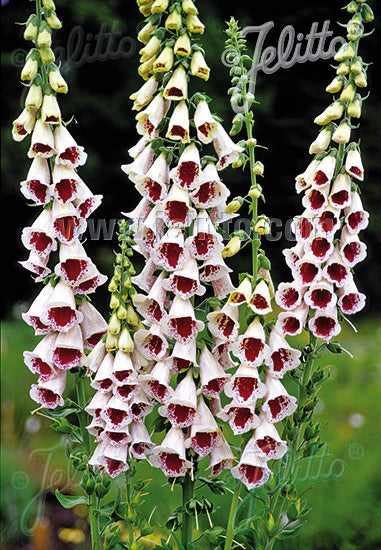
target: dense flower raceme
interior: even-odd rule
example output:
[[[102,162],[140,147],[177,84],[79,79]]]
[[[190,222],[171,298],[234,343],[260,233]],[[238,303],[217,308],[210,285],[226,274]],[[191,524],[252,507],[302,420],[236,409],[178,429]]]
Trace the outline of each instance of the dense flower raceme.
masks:
[[[134,302],[122,306],[139,315],[132,324],[134,340],[116,312],[110,318],[108,337],[88,356],[86,365],[96,373],[92,386],[98,391],[86,409],[94,418],[88,429],[97,437],[98,445],[90,462],[106,469],[113,477],[128,468],[128,456],[143,458],[149,455],[150,463],[171,477],[183,476],[192,465],[188,449],[192,449],[200,459],[209,455],[210,475],[217,475],[224,469],[233,467],[235,458],[221,429],[228,422],[235,434],[242,434],[255,429],[241,460],[232,472],[251,488],[263,484],[271,474],[266,461],[283,456],[286,448],[273,425],[296,410],[295,398],[288,395],[280,380],[284,372],[299,365],[299,356],[274,329],[268,345],[259,316],[271,310],[268,284],[263,280],[253,287],[248,278],[235,289],[230,279],[230,271],[223,258],[224,245],[217,226],[231,215],[225,209],[229,192],[220,179],[219,171],[237,160],[244,149],[234,143],[222,126],[210,113],[208,99],[202,93],[189,101],[187,72],[204,79],[208,73],[205,61],[193,36],[203,30],[193,3],[183,3],[190,13],[185,12],[176,27],[168,30],[170,14],[155,1],[150,15],[147,2],[140,8],[146,10],[149,18],[138,37],[144,44],[139,72],[145,80],[141,89],[132,95],[140,140],[129,152],[133,162],[122,167],[143,197],[137,207],[126,215],[131,221],[135,244],[133,248],[145,257],[145,266],[140,274],[127,280],[142,289],[141,295],[130,292]],[[152,443],[144,421],[155,405],[167,428],[160,446]],[[239,335],[238,307],[244,303],[258,315],[243,334]],[[218,159],[200,158],[201,145],[211,145]],[[195,301],[205,294],[209,314],[205,314]],[[110,299],[115,308],[120,308],[120,297]],[[171,50],[181,40],[188,48]],[[259,377],[265,373],[264,364],[268,371],[264,381]],[[227,301],[221,308],[218,300]],[[196,135],[192,135],[192,119]]]
[[[92,350],[107,330],[107,324],[90,301],[90,296],[106,279],[87,255],[81,241],[87,225],[86,220],[100,204],[102,196],[93,194],[78,174],[77,168],[85,164],[87,156],[83,147],[78,145],[62,121],[55,93],[67,93],[67,86],[55,64],[50,48],[42,46],[40,33],[29,35],[31,29],[28,25],[23,37],[34,42],[36,48],[32,49],[22,73],[22,79],[30,83],[23,113],[13,123],[13,137],[19,142],[31,133],[31,142],[28,152],[31,164],[25,180],[21,184],[21,191],[26,198],[42,209],[30,227],[23,228],[21,239],[29,254],[28,258],[20,263],[35,276],[35,281],[44,285],[27,312],[22,314],[24,321],[35,329],[35,334],[44,336],[33,351],[24,351],[24,359],[27,367],[39,377],[37,383],[32,385],[30,395],[40,406],[52,409],[64,403],[63,396],[67,371],[81,366],[85,356],[85,350]],[[57,18],[50,19],[57,29],[60,23]]]
[[[284,251],[285,257],[293,276],[292,282],[279,284],[275,299],[283,311],[277,320],[277,330],[284,335],[300,334],[305,326],[316,337],[328,342],[341,331],[340,321],[343,316],[355,314],[365,307],[365,295],[358,290],[354,281],[353,268],[366,257],[367,246],[359,239],[359,233],[368,226],[369,214],[363,209],[359,186],[364,178],[364,169],[358,144],[350,142],[351,118],[360,118],[362,99],[356,88],[366,87],[366,65],[357,54],[359,34],[348,32],[348,40],[334,58],[339,64],[336,71],[337,75],[326,89],[329,93],[338,94],[338,98],[314,120],[322,129],[310,147],[310,153],[315,155],[304,172],[296,177],[296,191],[303,194],[302,203],[305,211],[293,221],[297,245]],[[354,25],[364,10],[361,3],[348,10],[354,14],[348,26]]]

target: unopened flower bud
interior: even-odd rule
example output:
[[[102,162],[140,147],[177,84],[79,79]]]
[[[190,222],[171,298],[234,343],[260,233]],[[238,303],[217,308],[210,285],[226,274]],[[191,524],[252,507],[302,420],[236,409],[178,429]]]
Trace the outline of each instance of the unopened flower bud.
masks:
[[[118,347],[118,336],[116,335],[114,335],[109,332],[107,334],[105,343],[106,349],[108,352],[116,350]]]
[[[127,309],[127,318],[126,316],[127,323],[133,326],[138,326],[139,324],[139,319],[134,309],[130,304]]]
[[[360,99],[358,97],[354,97],[356,98],[350,103],[349,104],[347,110],[349,116],[356,118],[360,118],[361,116],[362,103]]]
[[[167,10],[169,1],[167,0],[155,0],[152,5],[151,9],[151,13],[161,13]]]
[[[332,136],[332,140],[336,142],[337,143],[348,143],[350,140],[351,133],[351,129],[346,120],[345,120],[340,123],[340,124],[335,131]]]
[[[248,139],[246,143],[247,145],[247,147],[251,148],[256,146],[257,144],[257,140],[255,138],[252,138]]]
[[[113,309],[117,309],[120,305],[120,301],[116,295],[114,294],[112,294],[110,300],[110,308]]]
[[[226,212],[229,213],[236,213],[241,207],[243,203],[243,198],[241,197],[237,197],[235,198],[227,204],[226,208]]]
[[[68,91],[68,86],[65,80],[62,76],[58,68],[56,68],[49,71],[49,83],[52,89],[57,93],[67,93]]]
[[[248,196],[253,199],[257,199],[261,197],[262,194],[262,190],[261,186],[257,184],[251,187],[248,193]]]
[[[34,84],[32,84],[29,89],[28,93],[25,100],[25,106],[27,110],[37,110],[41,107],[43,98],[41,86]]]
[[[186,20],[186,26],[189,31],[190,32],[196,34],[201,34],[204,32],[204,28],[205,28],[203,24],[200,20],[196,15],[188,14]]]
[[[198,13],[198,11],[193,1],[191,0],[183,0],[182,4],[182,8],[184,12],[188,15],[197,15]]]
[[[340,99],[345,102],[347,103],[352,101],[356,92],[355,86],[350,82],[344,88],[340,95]]]
[[[350,66],[350,69],[352,73],[357,74],[361,73],[363,66],[360,58],[357,58],[353,60]]]
[[[357,4],[355,0],[353,0],[348,4],[347,9],[347,11],[350,13],[356,13],[357,9]]]
[[[170,30],[175,32],[181,29],[182,25],[182,20],[181,13],[176,9],[174,9],[168,16],[165,22],[165,29]]]
[[[118,289],[118,285],[117,280],[113,277],[112,277],[108,286],[109,293],[110,292],[114,292]]]
[[[362,15],[363,19],[367,22],[370,22],[374,20],[374,14],[372,8],[367,4],[365,4],[362,9]]]
[[[118,335],[121,329],[121,325],[120,321],[115,313],[111,316],[111,317],[108,328],[108,332],[113,335]]]
[[[362,87],[362,88],[367,86],[367,80],[366,76],[364,72],[361,72],[361,73],[355,76],[354,82],[358,87]]]
[[[335,61],[343,61],[346,59],[351,59],[356,56],[355,55],[355,51],[351,43],[344,43],[339,49],[334,58]]]
[[[35,55],[32,56],[27,58],[24,66],[21,73],[21,80],[25,81],[32,80],[36,75],[38,71],[38,62]]]
[[[128,353],[132,353],[134,350],[134,343],[132,338],[127,328],[124,328],[121,333],[118,344],[118,348],[123,352]]]
[[[343,85],[343,78],[336,76],[326,88],[326,91],[330,93],[336,93],[340,91],[342,89]]]
[[[45,17],[46,21],[51,28],[54,29],[59,29],[62,27],[62,23],[61,22],[54,11],[50,11],[52,12],[47,12],[45,13]]]
[[[254,230],[257,233],[261,235],[266,235],[270,234],[271,230],[271,226],[270,221],[266,216],[261,216],[255,225]]]
[[[25,40],[34,40],[36,37],[38,33],[38,21],[37,17],[34,13],[33,15],[31,15],[26,24],[25,30],[23,35]]]
[[[258,161],[256,161],[252,169],[253,174],[256,175],[262,176],[264,172],[264,166],[262,162]]]
[[[56,8],[55,4],[53,0],[42,0],[43,7],[47,10],[50,11],[54,11]]]
[[[349,64],[348,60],[344,60],[346,61],[341,62],[339,66],[336,71],[337,75],[344,76],[348,74],[349,72]]]
[[[233,236],[228,243],[224,248],[222,251],[222,258],[231,257],[238,253],[241,247],[241,239],[237,236]]]
[[[118,308],[116,313],[118,318],[118,319],[123,320],[127,318],[127,310],[126,308],[122,303]]]
[[[55,60],[55,56],[53,50],[49,47],[45,48],[45,47],[39,49],[39,53],[42,61],[44,65],[47,65],[54,62]]]
[[[139,32],[137,36],[138,40],[144,44],[147,44],[150,39],[151,33],[158,28],[156,27],[158,26],[153,25],[150,20]]]
[[[39,31],[37,37],[37,46],[40,48],[50,48],[52,43],[52,32],[51,28],[46,22],[42,22],[40,26]]]

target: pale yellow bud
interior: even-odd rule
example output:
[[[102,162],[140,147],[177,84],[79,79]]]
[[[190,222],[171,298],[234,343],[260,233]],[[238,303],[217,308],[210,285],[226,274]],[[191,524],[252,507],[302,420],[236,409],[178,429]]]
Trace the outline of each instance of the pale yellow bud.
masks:
[[[251,187],[248,193],[248,196],[253,199],[257,199],[261,197],[262,193],[262,191],[260,188],[260,186],[254,186],[252,187]]]
[[[270,234],[271,230],[270,222],[268,218],[263,216],[261,217],[260,217],[255,225],[254,231],[259,234],[261,235],[265,235]]]
[[[355,74],[358,74],[362,72],[362,64],[360,60],[358,58],[357,60],[351,63],[350,68],[351,72]]]
[[[182,4],[182,8],[184,12],[188,15],[197,15],[198,13],[198,11],[193,1],[191,0],[183,0]]]
[[[340,91],[342,89],[343,85],[343,81],[341,78],[337,77],[336,76],[326,88],[326,91],[330,93],[336,93]]]
[[[39,85],[32,84],[29,89],[28,93],[25,100],[25,106],[27,110],[36,110],[40,108],[42,104],[43,95],[42,94],[42,89]]]
[[[111,295],[110,304],[110,308],[113,309],[117,309],[120,305],[120,301],[115,294],[113,294]]]
[[[62,76],[59,70],[55,70],[51,70],[49,73],[49,83],[52,89],[57,93],[67,93],[68,91],[68,86],[65,80]]]
[[[256,175],[262,176],[264,172],[264,165],[260,161],[256,161],[252,169],[253,174]]]
[[[49,48],[40,48],[39,51],[41,59],[44,65],[47,65],[54,62],[55,61],[55,57],[54,53],[52,49],[48,47]]]
[[[21,73],[21,80],[25,81],[32,80],[36,75],[38,71],[38,63],[36,59],[32,59],[32,57],[28,58],[30,59],[27,59]]]
[[[132,353],[134,350],[134,343],[132,338],[127,328],[124,328],[121,333],[119,338],[118,347],[122,352],[128,353]]]
[[[118,347],[118,336],[112,334],[108,332],[107,334],[105,343],[106,349],[109,352],[116,350]]]
[[[361,101],[357,99],[356,99],[350,103],[349,104],[347,110],[349,116],[356,118],[360,118],[361,116]]]
[[[50,32],[46,29],[45,29],[37,35],[37,44],[39,48],[50,48],[52,43],[52,37],[51,32]]]
[[[238,212],[241,207],[243,203],[242,199],[240,198],[236,198],[227,204],[226,208],[226,212],[229,213],[234,213]]]
[[[24,37],[25,40],[34,40],[36,37],[38,33],[38,26],[32,21],[26,25],[26,26],[23,37]]]
[[[54,11],[51,12],[45,15],[45,17],[46,21],[51,28],[55,29],[59,29],[62,27],[62,23],[61,22],[58,18]]]
[[[128,323],[129,324],[133,326],[138,326],[139,324],[139,319],[134,309],[130,304],[127,309],[127,315],[126,319]]]
[[[336,142],[336,143],[340,143],[344,144],[349,142],[350,140],[351,133],[351,129],[347,122],[343,120],[340,124],[335,131],[332,136],[332,140]]]
[[[150,39],[150,36],[153,31],[157,29],[157,26],[151,25],[153,24],[149,21],[139,32],[137,36],[138,40],[144,44],[147,44]]]
[[[192,75],[200,78],[206,81],[209,79],[210,69],[206,63],[203,55],[201,51],[195,51],[192,57],[190,67]]]
[[[165,27],[167,30],[176,31],[180,30],[182,26],[182,19],[181,15],[177,9],[174,9],[168,16],[165,22]]]
[[[152,57],[152,56],[156,55],[161,46],[161,42],[159,38],[155,36],[152,36],[148,42],[139,52],[141,56],[140,62],[142,63],[146,61]]]
[[[204,28],[205,28],[203,24],[200,20],[196,15],[188,14],[186,20],[186,26],[188,30],[192,33],[197,34],[201,34],[204,32]]]
[[[152,5],[151,10],[152,13],[161,13],[168,9],[168,0],[155,0]]]
[[[111,316],[111,317],[108,328],[108,332],[113,335],[117,335],[119,334],[121,329],[121,325],[120,321],[115,313]]]
[[[50,95],[45,95],[43,100],[41,112],[41,117],[42,121],[51,124],[60,124],[61,120],[61,114],[59,106],[56,97],[52,94],[48,94]]]
[[[241,247],[241,239],[237,236],[233,236],[228,243],[224,248],[222,252],[222,258],[231,257],[238,253]]]
[[[366,76],[364,72],[359,73],[361,74],[356,75],[354,82],[358,87],[366,87],[367,85],[367,80]]]

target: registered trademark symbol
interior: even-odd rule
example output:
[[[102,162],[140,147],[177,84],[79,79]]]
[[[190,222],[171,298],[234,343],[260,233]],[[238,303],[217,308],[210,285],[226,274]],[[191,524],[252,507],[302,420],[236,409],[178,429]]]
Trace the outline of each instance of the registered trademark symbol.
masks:
[[[16,489],[25,489],[29,484],[29,477],[27,473],[22,471],[17,471],[12,475],[11,482],[12,486]]]
[[[363,445],[362,445],[358,443],[352,443],[348,448],[348,455],[350,459],[355,460],[362,458],[364,456],[365,452]]]

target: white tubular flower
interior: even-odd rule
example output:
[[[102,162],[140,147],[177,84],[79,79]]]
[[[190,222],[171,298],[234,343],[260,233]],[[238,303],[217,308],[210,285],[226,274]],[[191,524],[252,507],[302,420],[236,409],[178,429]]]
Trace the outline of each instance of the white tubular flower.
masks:
[[[153,75],[151,78],[149,78],[137,92],[133,93],[130,97],[134,102],[132,109],[133,110],[139,111],[147,105],[152,99],[158,87],[158,82]]]
[[[39,255],[35,252],[31,251],[27,259],[23,261],[19,261],[20,265],[21,265],[27,270],[37,275],[34,282],[43,282],[46,276],[48,276],[52,271],[47,266],[49,259],[48,255],[44,258]]]
[[[167,403],[159,408],[158,411],[161,416],[168,418],[172,425],[179,428],[185,428],[190,426],[194,422],[197,411],[197,392],[191,369],[189,370],[186,375],[177,386],[175,390]]]
[[[190,143],[190,125],[188,107],[185,100],[181,100],[176,106],[170,118],[166,135],[166,138],[170,139],[174,141],[180,141],[183,143]]]
[[[41,312],[41,321],[46,325],[51,326],[53,330],[61,331],[65,332],[69,330],[76,324],[82,322],[83,316],[81,312],[77,311],[73,289],[60,280],[56,285],[50,295],[45,311]]]
[[[184,189],[192,190],[198,185],[198,181],[201,171],[200,157],[199,152],[195,144],[191,143],[190,145],[186,146],[179,159],[178,165],[172,169],[170,175],[176,185]]]
[[[158,93],[146,108],[135,116],[137,122],[136,129],[139,134],[150,140],[156,137],[156,132],[159,125],[165,116],[170,106],[170,102],[166,101],[161,93]]]
[[[225,298],[234,290],[234,286],[228,273],[224,273],[221,278],[213,280],[212,281],[213,292],[215,297],[221,300]]]
[[[185,442],[185,437],[182,430],[176,427],[172,427],[168,432],[166,436],[160,445],[154,448],[153,452],[149,459],[150,463],[155,467],[160,468],[166,477],[176,477],[185,476],[187,469],[191,467],[191,463],[186,459]]]
[[[199,392],[211,398],[218,397],[223,389],[225,384],[231,375],[226,373],[224,369],[212,354],[205,346],[200,355],[199,363],[199,367],[201,386]]]
[[[175,296],[172,303],[166,322],[165,330],[169,337],[174,338],[185,344],[191,340],[196,338],[198,333],[204,329],[204,322],[196,320],[194,309],[190,301],[191,300],[184,300],[178,296]]]
[[[103,393],[107,393],[112,390],[113,381],[112,377],[114,357],[112,353],[107,353],[104,357],[97,371],[96,375],[94,379],[90,384],[92,388],[99,392]]]
[[[132,163],[120,166],[122,170],[127,174],[129,178],[133,183],[137,183],[141,177],[146,175],[152,164],[154,160],[154,152],[151,145],[147,145],[136,157]]]
[[[150,257],[145,264],[143,269],[140,274],[131,278],[132,283],[137,286],[144,291],[148,293],[152,287],[156,279],[153,273],[157,270],[157,266]]]
[[[164,226],[161,213],[161,210],[157,205],[151,209],[149,214],[143,222],[136,220],[132,227],[135,233],[136,246],[134,248],[147,257],[151,255],[158,240],[160,240],[164,231]]]
[[[188,191],[179,187],[176,185],[172,185],[171,189],[163,203],[163,220],[168,227],[178,227],[182,228],[190,226],[195,216],[195,211],[190,205],[190,200]]]
[[[214,337],[226,342],[231,342],[237,340],[239,328],[238,312],[238,308],[232,306],[227,303],[219,310],[213,311],[207,315],[208,329]]]
[[[168,190],[167,184],[169,183],[169,167],[164,153],[161,153],[155,160],[145,176],[137,177],[136,184],[136,189],[141,193],[143,197],[147,197],[151,202],[156,203],[162,201],[167,196]]]
[[[230,293],[227,303],[232,306],[238,306],[244,303],[248,303],[252,294],[252,285],[250,279],[246,277],[239,285],[239,286]]]
[[[276,423],[293,414],[297,408],[297,401],[295,397],[289,395],[279,379],[267,374],[265,384],[266,382],[267,391],[266,400],[262,406],[262,410],[265,415],[268,422],[272,423]]]
[[[215,357],[217,361],[224,369],[224,370],[228,370],[234,367],[237,367],[238,363],[231,358],[230,352],[232,345],[232,343],[221,340],[217,338],[213,338],[214,341],[212,351],[213,356]]]
[[[88,373],[95,373],[98,369],[104,358],[106,354],[106,348],[104,342],[100,339],[97,344],[93,348],[88,355],[83,357],[82,366],[86,366]]]
[[[217,436],[217,442],[215,447],[213,447],[210,453],[210,458],[209,465],[207,469],[210,469],[210,477],[216,477],[225,469],[231,470],[233,466],[235,458],[227,442],[220,431]]]
[[[237,466],[233,467],[231,471],[232,476],[239,480],[250,490],[265,484],[268,480],[272,472],[269,469],[265,460],[257,454],[247,445]]]
[[[350,232],[345,225],[341,233],[340,246],[340,251],[344,261],[350,268],[354,267],[358,263],[362,261],[366,258],[367,250],[366,244],[360,241],[358,235]]]
[[[330,237],[322,236],[318,236],[308,241],[305,248],[306,256],[310,256],[315,259],[321,263],[325,262],[332,253],[334,248],[333,242]]]
[[[144,417],[151,413],[153,408],[153,404],[151,400],[147,397],[142,388],[137,385],[136,389],[128,400],[133,421],[142,421]],[[123,386],[117,388],[116,392],[120,393]]]
[[[100,416],[112,430],[118,430],[123,428],[130,424],[132,420],[131,412],[129,403],[123,401],[116,396],[113,396],[107,400],[107,404],[103,407],[99,414]],[[104,396],[108,396],[107,392]]]
[[[117,387],[124,384],[131,380],[135,380],[137,378],[137,374],[135,370],[131,355],[120,350],[118,350],[114,357],[113,366],[113,370],[111,376],[113,382]]]
[[[130,212],[121,212],[124,216],[130,219],[134,222],[138,224],[143,222],[147,217],[151,211],[151,207],[150,206],[151,202],[147,197],[143,197],[140,201],[135,209]]]
[[[106,425],[106,423],[101,419],[97,419],[93,418],[89,425],[85,427],[91,435],[95,438],[95,442],[99,443],[100,442],[102,441],[102,435],[105,429]]]
[[[348,174],[340,173],[336,178],[333,184],[329,197],[329,202],[333,208],[344,208],[350,205],[351,195],[350,197],[351,189],[351,180]]]
[[[257,399],[262,398],[266,392],[266,386],[261,381],[256,367],[249,366],[241,364],[236,371],[230,380],[225,384],[224,391],[227,396],[233,398],[238,403],[242,404],[255,403]]]
[[[195,295],[201,296],[204,295],[206,290],[204,286],[200,284],[198,266],[196,260],[190,257],[188,257],[181,268],[174,271],[170,274],[169,278],[163,280],[163,289],[170,291],[184,300],[188,300]]]
[[[133,457],[137,459],[142,459],[146,457],[150,454],[155,446],[150,437],[147,429],[144,422],[140,422],[132,421],[130,428],[131,435],[130,452]]]
[[[212,413],[206,404],[202,396],[199,396],[197,406],[197,413],[195,419],[190,428],[190,437],[185,443],[185,447],[190,447],[198,454],[200,459],[210,454],[212,450],[217,444],[220,431]]]
[[[212,208],[220,205],[224,205],[226,200],[230,194],[230,192],[226,186],[220,180],[215,163],[208,163],[204,168],[198,182],[198,186],[191,194],[191,198],[194,205],[198,208]]]
[[[37,384],[32,384],[30,391],[30,397],[45,408],[52,409],[56,408],[58,406],[64,406],[64,401],[63,394],[66,383],[66,371],[64,371],[57,369],[55,376],[44,382]]]
[[[331,155],[327,155],[321,160],[315,170],[309,178],[312,186],[318,188],[324,188],[324,186],[332,180],[335,171],[336,165],[336,158]]]
[[[131,158],[136,159],[140,154],[148,145],[148,141],[146,137],[142,136],[136,144],[130,148],[129,148],[127,152]]]
[[[28,153],[28,158],[33,158],[37,156],[40,156],[44,158],[49,158],[57,153],[56,146],[53,133],[48,123],[43,122],[41,118],[36,121],[31,139],[31,144]]]
[[[59,200],[65,203],[68,201],[74,201],[78,196],[77,188],[78,186],[78,178],[77,174],[73,168],[60,164],[56,164],[54,168],[52,178],[53,180],[53,184],[51,192],[53,197],[57,200]]]
[[[314,335],[318,338],[328,341],[339,334],[341,330],[341,327],[337,319],[337,311],[336,306],[330,310],[326,311],[322,311],[316,310],[314,317],[310,319],[308,324],[309,328]]]
[[[289,249],[284,249],[282,252],[285,257],[285,259],[286,263],[293,273],[294,273],[295,268],[297,261],[299,261],[302,257],[304,253],[304,242],[298,242],[295,246]]]
[[[346,225],[347,229],[350,233],[358,233],[363,230],[368,226],[369,220],[369,213],[364,210],[360,196],[357,192],[351,192],[351,198],[350,205],[344,210],[345,220]]]
[[[51,197],[49,186],[50,182],[50,172],[47,160],[40,156],[36,156],[33,160],[29,169],[26,180],[20,183],[20,189],[23,195],[29,200],[31,200],[38,205],[43,205],[49,202]]]
[[[244,150],[241,146],[238,145],[233,142],[229,135],[220,123],[218,123],[218,131],[216,136],[213,141],[213,145],[216,153],[219,158],[216,168],[217,170],[221,170],[238,160],[239,156]]]
[[[311,179],[316,172],[318,166],[320,161],[314,159],[307,167],[305,171],[297,176],[296,175],[295,182],[295,188],[297,193],[301,193],[307,189],[311,186]]]
[[[311,210],[315,215],[321,213],[328,203],[328,198],[330,186],[329,181],[326,184],[318,188],[314,187],[309,188],[304,196],[303,195],[302,203],[305,208]]]
[[[329,206],[325,208],[316,221],[316,227],[317,231],[325,235],[331,239],[335,233],[340,227],[340,210]]]
[[[75,140],[65,126],[59,124],[54,133],[54,140],[55,148],[57,152],[57,156],[55,160],[57,164],[62,164],[74,168],[76,168],[85,164],[87,159],[87,154],[82,146],[78,146]]]
[[[299,283],[295,281],[291,282],[283,282],[279,284],[275,294],[275,301],[282,309],[286,310],[290,310],[294,309],[300,305],[302,301],[304,293],[306,289]]]
[[[211,282],[216,281],[222,279],[226,275],[232,272],[232,269],[229,268],[224,261],[221,254],[223,246],[222,244],[216,248],[212,256],[208,257],[202,265],[201,267],[202,271],[200,274],[200,280],[204,282]]]
[[[134,295],[133,302],[137,310],[141,316],[151,323],[159,323],[165,320],[167,316],[167,313],[165,309],[166,293],[163,283],[165,282],[165,273],[162,272],[153,285],[148,295],[148,296],[140,294]]]
[[[256,367],[262,364],[265,360],[268,354],[268,347],[265,342],[265,332],[258,318],[255,318],[246,330],[244,334],[239,337],[237,342],[233,343],[233,353],[241,362],[249,366]]]
[[[33,131],[36,121],[36,116],[34,111],[30,111],[25,108],[18,117],[18,118],[13,121],[12,136],[15,141],[20,142],[29,134]]]
[[[327,311],[335,307],[337,302],[337,297],[334,291],[334,287],[332,282],[329,282],[322,278],[320,281],[310,286],[304,297],[305,302],[310,308],[315,309],[322,311]]]
[[[103,317],[93,305],[89,301],[85,300],[78,309],[83,314],[83,320],[81,323],[81,327],[84,347],[91,350],[95,347],[102,337],[107,331],[107,324]]]
[[[240,435],[255,429],[259,422],[259,418],[255,413],[255,402],[244,404],[240,403],[233,399],[233,400],[224,407],[225,408],[215,415],[224,421],[228,421],[232,430],[235,435]]]
[[[129,431],[129,427],[127,426],[122,429],[118,430],[113,430],[109,429],[106,423],[102,423],[104,424],[103,430],[99,439],[103,441],[108,445],[116,447],[124,447],[131,441],[131,437]]]
[[[51,252],[57,250],[57,244],[53,229],[53,223],[52,210],[49,208],[45,208],[34,221],[31,227],[25,227],[22,232],[21,236],[21,240],[26,249],[30,250],[42,258],[48,258]]]
[[[282,378],[287,371],[292,370],[298,367],[300,363],[301,352],[298,350],[291,347],[283,336],[274,328],[271,332],[269,338],[269,346],[270,348],[269,357],[266,362],[269,368],[268,371],[271,376],[275,378]]]
[[[198,214],[193,226],[193,231],[192,236],[188,237],[185,242],[185,245],[189,250],[192,256],[197,260],[207,260],[218,252],[221,248],[223,237],[215,229],[206,211],[202,210]]]
[[[81,363],[83,355],[83,341],[81,329],[78,324],[75,325],[69,330],[65,332],[60,332],[57,336],[54,346],[52,349],[52,360],[57,367],[63,370],[67,370],[79,366]]]
[[[124,471],[127,471],[129,468],[127,461],[127,446],[116,447],[112,444],[108,444],[103,451],[103,464],[108,475],[112,478],[114,478]]]
[[[77,240],[73,240],[75,241],[70,245],[62,243],[59,252],[59,258],[60,262],[55,266],[55,273],[66,283],[72,286],[74,286],[90,272],[90,267],[92,263],[81,243]]]
[[[93,454],[90,458],[88,462],[89,465],[94,466],[99,468],[99,467],[103,466],[104,458],[103,456],[104,450],[107,444],[103,441],[99,442],[95,449]]]
[[[152,398],[161,403],[167,402],[170,398],[174,390],[170,386],[171,375],[170,362],[168,358],[167,358],[162,361],[157,362],[148,374],[139,375],[139,383],[147,395]]]
[[[103,420],[101,416],[102,411],[106,409],[112,397],[112,392],[106,393],[96,392],[89,403],[85,408],[86,412],[97,421]]]
[[[304,286],[308,286],[320,280],[321,276],[321,261],[316,258],[312,253],[304,255],[301,259],[296,262],[295,267],[293,273],[296,280],[300,285]]]
[[[294,216],[291,226],[292,230],[295,235],[297,242],[302,241],[308,241],[313,233],[315,228],[316,220],[318,219],[315,213],[311,211],[307,209],[299,216]]]
[[[51,351],[55,343],[57,337],[57,333],[50,333],[39,342],[32,352],[28,351],[24,351],[23,354],[25,364],[31,372],[39,375],[38,384],[46,382],[56,376],[56,368],[53,362]]]
[[[41,111],[41,118],[44,123],[53,124],[61,124],[61,114],[57,99],[54,94],[49,94],[44,96]]]
[[[80,216],[77,210],[71,202],[63,204],[59,201],[53,201],[52,211],[53,223],[53,235],[62,243],[69,244],[86,230],[86,220],[81,217]]]
[[[308,312],[308,306],[303,302],[298,306],[294,310],[286,312],[281,312],[278,317],[275,327],[278,332],[283,335],[288,335],[293,336],[301,333],[305,324],[307,318]]]
[[[363,181],[364,177],[364,169],[360,153],[357,149],[350,149],[346,156],[345,165],[345,169],[348,174],[360,181]]]
[[[96,289],[107,281],[107,276],[101,274],[98,270],[96,266],[91,262],[89,266],[89,270],[87,274],[82,277],[74,286],[74,290],[76,294],[82,295],[86,295],[95,292]]]
[[[197,132],[197,136],[200,141],[205,144],[211,143],[217,136],[218,132],[218,123],[213,117],[210,111],[208,104],[206,100],[201,100],[197,105],[194,115],[194,121],[196,128]]]
[[[45,323],[43,322],[41,317],[46,310],[50,301],[53,290],[53,286],[49,283],[44,286],[35,299],[27,312],[22,312],[21,315],[25,323],[30,326],[33,327],[35,331],[35,335],[42,335],[46,334],[52,330],[51,324],[49,321]]]
[[[331,141],[331,136],[332,134],[330,130],[326,128],[324,128],[324,129],[320,131],[317,137],[311,144],[309,149],[309,153],[311,154],[315,154],[320,153],[326,150],[328,147]]]
[[[344,283],[343,287],[339,288],[339,296],[338,305],[342,311],[346,314],[351,315],[360,311],[365,307],[366,301],[366,296],[358,290],[356,286],[352,276],[351,275],[345,283]]]
[[[100,205],[103,198],[103,195],[94,195],[80,177],[77,176],[77,192],[78,198],[74,199],[73,203],[82,218],[86,218],[90,216]]]
[[[163,97],[168,100],[181,101],[187,99],[188,95],[188,88],[187,75],[185,70],[183,66],[179,65],[174,71],[168,82],[165,87],[163,93]]]
[[[192,366],[197,367],[196,352],[196,339],[194,339],[184,344],[179,340],[176,340],[173,348],[172,353],[169,359],[171,362],[171,367],[172,373],[176,375],[183,370],[188,369]]]
[[[350,271],[344,260],[340,250],[338,246],[335,246],[334,250],[323,269],[322,274],[324,278],[333,283],[337,285],[339,288],[343,286],[345,282],[350,276]]]
[[[261,456],[267,461],[273,459],[278,460],[284,456],[287,451],[287,442],[282,440],[281,439],[273,423],[268,423],[263,413],[260,416],[260,422],[255,431],[255,433],[249,441],[247,445],[248,448],[253,450],[253,452]]]
[[[135,343],[138,347],[139,352],[147,359],[161,360],[165,355],[168,348],[168,344],[161,327],[159,324],[156,323],[151,326],[149,330],[141,329],[135,333],[134,338]]]
[[[174,271],[182,267],[187,258],[184,249],[184,236],[182,230],[175,228],[170,228],[167,232],[156,245],[154,249],[151,250],[152,258],[156,265],[161,267],[167,271]]]
[[[272,311],[270,289],[268,285],[265,280],[261,279],[258,284],[257,284],[249,302],[249,306],[254,313],[261,315],[266,315]]]

